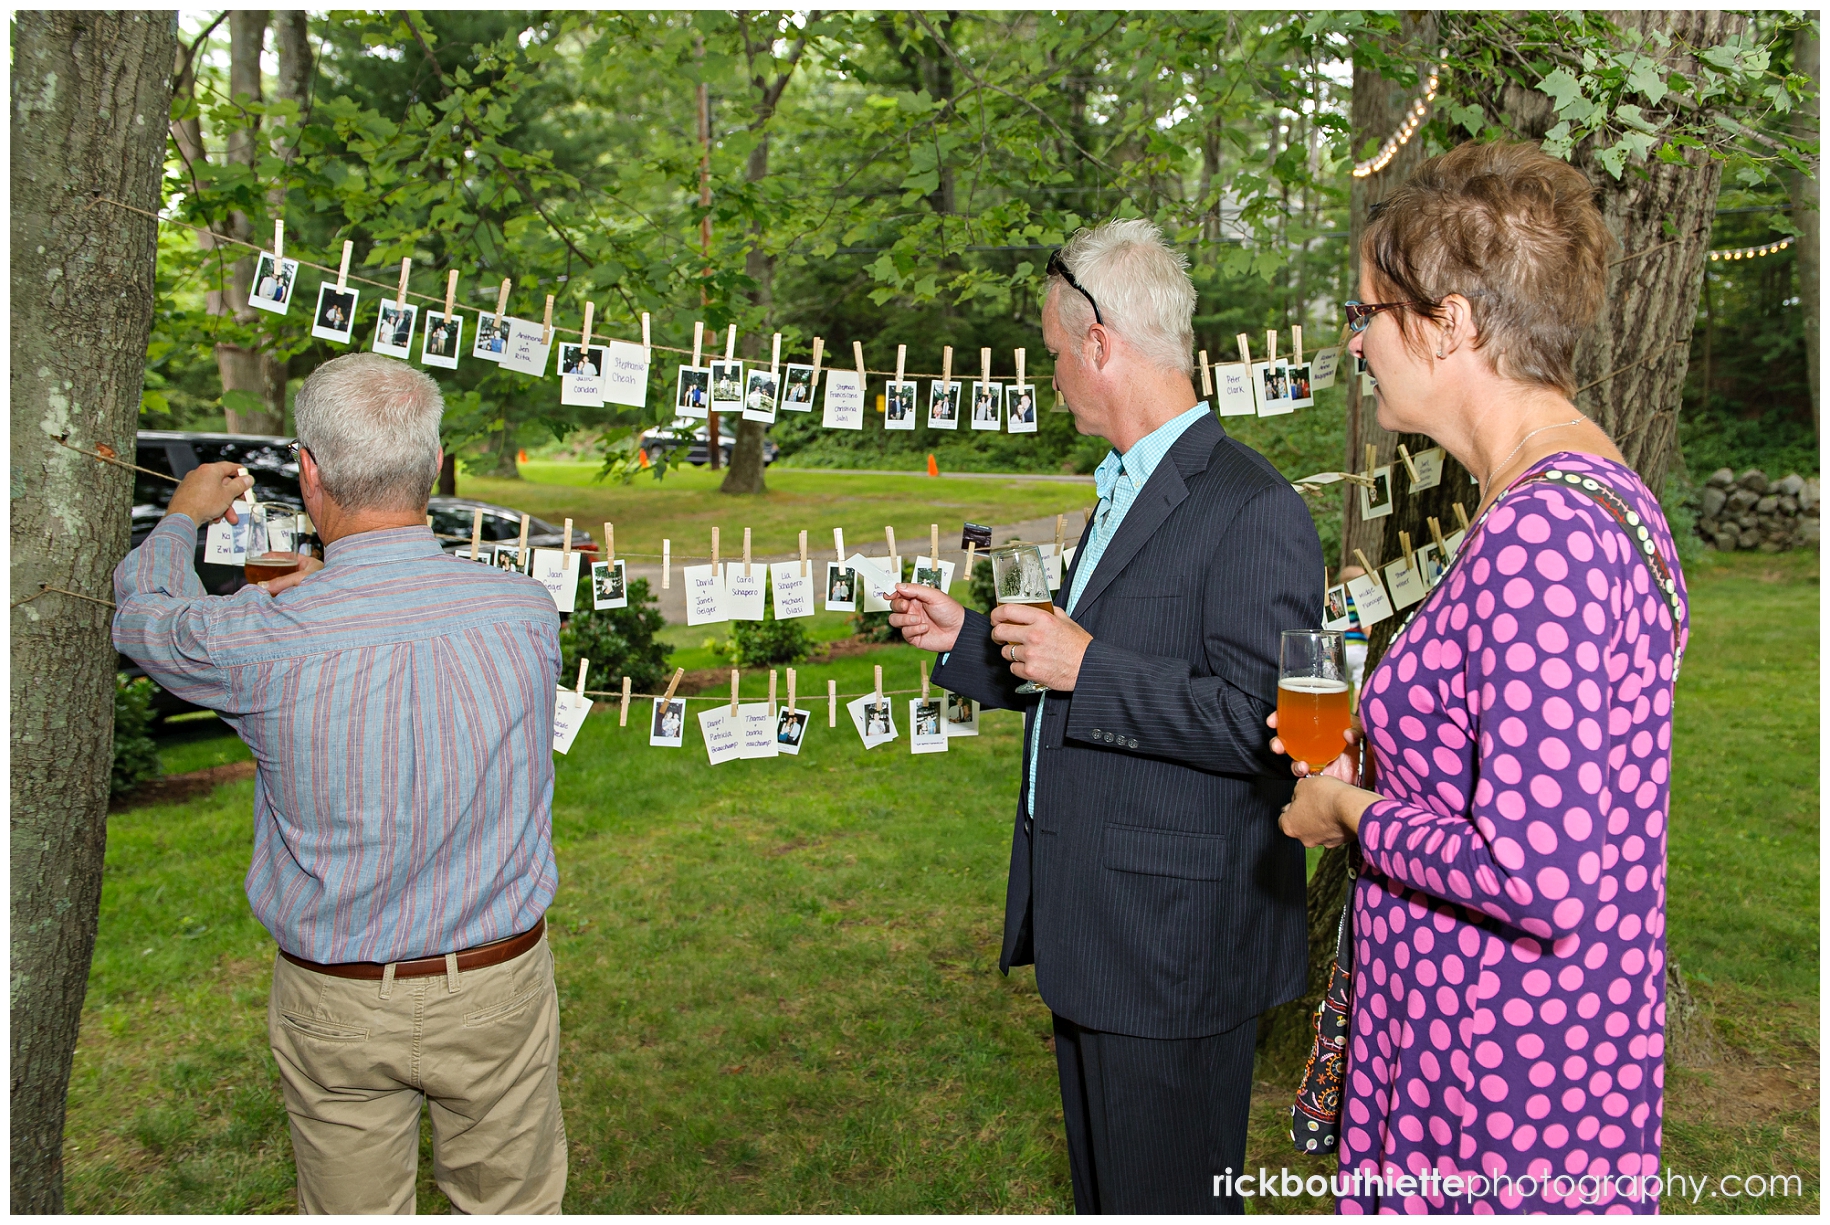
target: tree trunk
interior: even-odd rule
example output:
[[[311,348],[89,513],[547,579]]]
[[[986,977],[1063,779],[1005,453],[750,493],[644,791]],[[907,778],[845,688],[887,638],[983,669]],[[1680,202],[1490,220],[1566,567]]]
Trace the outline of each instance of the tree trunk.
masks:
[[[453,497],[457,496],[456,477],[457,456],[448,450],[443,457],[437,483],[437,496],[446,497]]]
[[[242,391],[261,399],[263,408],[245,412],[225,405],[225,427],[229,433],[278,434],[283,428],[286,375],[284,365],[259,348],[219,342],[214,348],[223,392]],[[267,11],[236,11],[230,12],[230,93],[262,101],[261,62],[268,20]],[[255,263],[253,254],[244,254],[230,265],[230,275],[220,297],[211,294],[211,312],[232,314],[239,324],[251,324],[260,316],[248,303]],[[257,157],[257,128],[230,132],[224,153],[227,161],[253,166]],[[238,211],[231,215],[230,236],[245,242],[254,240],[251,220]]]
[[[155,293],[156,222],[96,201],[100,196],[155,212],[159,208],[175,53],[175,12],[20,11],[13,28],[12,310],[35,325],[13,330],[11,361],[12,430],[11,581],[15,599],[31,596],[47,584],[106,600],[113,566],[128,549],[132,474],[56,445],[56,434],[89,451],[102,444],[132,456]],[[114,655],[106,607],[52,592],[13,608],[11,630],[11,1208],[22,1213],[62,1212],[62,1139],[66,1093],[96,931],[111,764]]]
[[[1804,339],[1814,435],[1821,440],[1820,411],[1820,346],[1819,255],[1820,247],[1819,186],[1814,176],[1794,172],[1789,177],[1793,221],[1800,231],[1794,249],[1804,327]],[[1793,133],[1804,140],[1817,141],[1819,133],[1819,104],[1817,91],[1821,77],[1818,40],[1810,25],[1802,25],[1794,32],[1792,52],[1793,71],[1810,79],[1807,99],[1793,116]]]
[[[761,494],[766,492],[763,458],[764,442],[767,428],[762,422],[740,419],[737,424],[733,449],[728,470],[719,489],[724,494]],[[751,293],[752,304],[767,309],[772,299],[771,291],[773,260],[761,247],[762,234],[752,234],[752,245],[745,258],[746,273],[758,286]],[[746,180],[754,183],[766,178],[768,171],[768,136],[763,132],[750,154],[746,170]],[[743,346],[747,361],[753,363],[763,354],[762,337],[757,332],[744,337]],[[708,446],[715,448],[718,444],[716,437],[708,437]]]

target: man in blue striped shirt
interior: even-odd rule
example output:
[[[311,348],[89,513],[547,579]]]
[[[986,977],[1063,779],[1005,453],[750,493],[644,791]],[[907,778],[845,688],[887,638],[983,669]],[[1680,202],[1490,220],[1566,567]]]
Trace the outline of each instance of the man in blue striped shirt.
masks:
[[[253,860],[245,885],[253,911],[277,942],[268,1027],[289,1113],[302,1211],[347,1213],[413,1211],[421,1101],[430,1100],[437,1182],[461,1212],[559,1212],[567,1170],[557,1087],[558,1008],[543,916],[558,884],[551,843],[552,733],[560,661],[557,609],[536,580],[444,555],[425,523],[427,497],[440,465],[438,385],[400,361],[354,353],[319,366],[296,395],[301,495],[326,548],[324,562],[226,597],[207,595],[192,565],[198,527],[227,514],[250,482],[230,464],[205,465],[186,475],[158,528],[116,568],[115,645],[176,695],[219,712],[249,744],[257,761]]]

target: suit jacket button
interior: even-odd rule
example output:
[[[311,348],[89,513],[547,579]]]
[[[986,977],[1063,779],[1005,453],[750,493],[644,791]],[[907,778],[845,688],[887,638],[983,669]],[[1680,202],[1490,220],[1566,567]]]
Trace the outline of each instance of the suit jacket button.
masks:
[[[1092,729],[1092,736],[1097,740],[1102,734],[1100,729]]]
[[[1135,750],[1138,746],[1138,742],[1135,738],[1128,741],[1128,747]]]
[[[1115,738],[1113,733],[1109,732],[1105,734],[1104,739],[1106,743],[1112,743]]]

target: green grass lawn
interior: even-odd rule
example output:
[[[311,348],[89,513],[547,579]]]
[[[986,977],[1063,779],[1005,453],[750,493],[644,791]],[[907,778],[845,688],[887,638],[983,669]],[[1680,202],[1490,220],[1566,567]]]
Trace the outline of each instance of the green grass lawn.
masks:
[[[911,758],[905,740],[864,753],[843,711],[828,730],[822,698],[802,756],[708,767],[695,730],[683,751],[648,749],[644,727],[617,728],[614,705],[600,705],[559,767],[554,828],[563,886],[550,914],[563,1009],[563,1089],[572,1159],[567,1208],[577,1211],[1071,1211],[1046,1013],[1027,969],[1002,978],[995,968],[1016,776],[1018,720],[997,712],[945,755]],[[1723,1047],[1714,1065],[1669,1070],[1665,1161],[1681,1173],[1805,1172],[1803,1201],[1702,1199],[1700,1211],[1817,1210],[1817,572],[1814,558],[1711,555],[1692,569],[1695,631],[1679,693],[1669,940]],[[71,1211],[291,1211],[289,1141],[263,1024],[272,945],[243,898],[252,783],[236,783],[187,804],[139,809],[112,817],[100,931],[71,1092],[66,1167]],[[1306,1170],[1283,1137],[1293,1069],[1260,1067],[1250,1164]],[[862,691],[881,662],[887,689],[916,684],[916,653],[892,648],[803,669],[804,690]],[[220,736],[187,729],[165,763],[235,760]],[[421,1211],[445,1211],[427,1156],[422,1161]],[[1320,1211],[1329,1205],[1302,1199],[1254,1203],[1258,1211]],[[688,661],[706,631],[680,628],[678,661]],[[747,674],[744,694],[761,696],[767,678]]]

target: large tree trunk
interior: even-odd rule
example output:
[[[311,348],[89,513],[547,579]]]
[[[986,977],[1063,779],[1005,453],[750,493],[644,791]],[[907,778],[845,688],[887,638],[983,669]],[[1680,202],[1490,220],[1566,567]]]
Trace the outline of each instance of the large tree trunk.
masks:
[[[225,425],[229,433],[278,434],[283,428],[286,374],[284,364],[257,348],[220,342],[214,348],[223,392],[244,391],[262,400],[262,409],[244,412],[225,405]],[[268,20],[267,11],[237,10],[230,13],[230,93],[259,101],[263,100],[261,62]],[[260,315],[247,303],[256,259],[243,248],[234,247],[243,254],[230,265],[230,275],[221,295],[211,294],[211,313],[229,313],[242,325],[253,323]],[[259,151],[255,129],[231,131],[226,143],[225,158],[252,167]],[[231,214],[230,236],[245,242],[254,240],[252,223],[244,213]]]
[[[156,222],[97,201],[100,196],[155,212],[159,206],[176,42],[174,12],[21,11],[15,18],[12,91],[12,300],[15,317],[34,321],[12,331],[12,587],[16,601],[48,584],[100,600],[109,597],[111,568],[128,549],[132,475],[57,445],[54,434],[90,451],[103,444],[132,456],[155,291]],[[13,608],[11,632],[11,1206],[14,1212],[61,1212],[63,1205],[61,1148],[67,1086],[96,931],[111,767],[114,660],[107,607],[52,592]]]
[[[727,494],[761,494],[766,492],[763,457],[764,442],[767,428],[763,423],[739,418],[730,463],[719,490]],[[757,285],[751,293],[752,303],[766,310],[772,299],[773,259],[761,249],[761,235],[756,235],[745,261],[747,274]],[[768,175],[768,136],[763,134],[751,151],[746,170],[747,182],[759,182]],[[744,338],[743,348],[747,363],[753,363],[765,354],[761,334],[753,333]],[[718,440],[711,438],[708,444],[715,448]]]
[[[1788,176],[1792,208],[1792,220],[1800,231],[1794,247],[1804,325],[1804,338],[1814,435],[1821,440],[1820,394],[1819,207],[1819,187],[1815,176],[1794,172]],[[1792,52],[1793,72],[1807,77],[1811,83],[1808,99],[1793,116],[1793,133],[1802,140],[1815,141],[1819,138],[1819,106],[1817,91],[1821,79],[1818,39],[1809,25],[1801,25],[1794,33]]]

